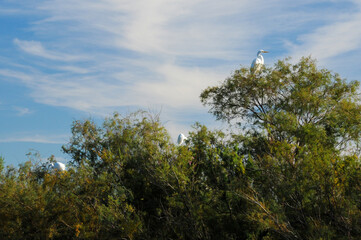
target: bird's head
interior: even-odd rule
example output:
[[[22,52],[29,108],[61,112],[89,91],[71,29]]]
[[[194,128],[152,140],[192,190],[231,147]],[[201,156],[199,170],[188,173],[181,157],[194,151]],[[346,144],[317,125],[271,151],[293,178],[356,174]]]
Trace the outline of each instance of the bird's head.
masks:
[[[186,140],[187,140],[187,136],[186,138],[181,132],[178,137],[177,143],[180,145]]]
[[[257,54],[257,56],[263,53],[268,53],[268,51],[263,50],[259,50]]]

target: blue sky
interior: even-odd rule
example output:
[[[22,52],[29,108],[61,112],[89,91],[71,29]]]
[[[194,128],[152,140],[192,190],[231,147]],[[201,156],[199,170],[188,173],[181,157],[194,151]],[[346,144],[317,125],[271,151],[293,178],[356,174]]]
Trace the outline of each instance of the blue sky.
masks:
[[[27,160],[26,153],[39,151],[44,160],[52,154],[60,161],[68,161],[67,156],[61,153],[60,147],[69,140],[71,123],[75,120],[91,118],[98,122],[115,111],[125,114],[141,108],[161,113],[161,118],[174,140],[179,132],[187,133],[194,122],[198,121],[212,127],[226,127],[215,120],[200,103],[199,95],[202,90],[223,80],[241,65],[248,67],[260,48],[270,51],[265,57],[266,66],[290,55],[294,60],[310,55],[318,60],[319,66],[328,68],[350,80],[358,80],[361,72],[359,57],[361,50],[361,1],[317,1],[255,0],[249,1],[233,0],[66,0],[1,0],[0,5],[0,153],[8,164],[16,165]]]

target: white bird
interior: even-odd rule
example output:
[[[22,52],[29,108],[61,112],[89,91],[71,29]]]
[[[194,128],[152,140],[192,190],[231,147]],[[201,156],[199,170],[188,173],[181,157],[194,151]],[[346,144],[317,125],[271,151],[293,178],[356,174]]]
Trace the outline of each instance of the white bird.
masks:
[[[184,141],[188,139],[181,133],[180,133],[178,137],[177,144],[178,142],[178,146],[179,145],[183,144]]]
[[[65,164],[64,164],[60,162],[56,162],[51,164],[54,170],[55,169],[59,171],[61,171],[61,172],[66,170],[66,168]]]
[[[251,65],[251,72],[254,73],[255,73],[261,70],[261,69],[264,64],[264,59],[262,55],[262,53],[268,53],[268,51],[260,50],[259,50],[257,54],[257,58],[254,59]]]

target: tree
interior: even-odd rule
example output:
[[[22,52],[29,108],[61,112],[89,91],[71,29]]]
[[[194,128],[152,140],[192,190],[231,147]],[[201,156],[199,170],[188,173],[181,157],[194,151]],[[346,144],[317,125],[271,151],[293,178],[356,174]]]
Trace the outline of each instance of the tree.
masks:
[[[99,125],[90,120],[73,122],[71,140],[62,148],[72,159],[66,172],[53,171],[49,163],[56,161],[52,155],[46,162],[41,162],[36,154],[18,168],[4,167],[0,157],[0,239],[250,239],[358,239],[361,234],[361,203],[360,124],[361,116],[358,95],[358,82],[349,82],[325,69],[317,69],[315,61],[309,58],[304,58],[292,65],[288,60],[280,61],[272,68],[264,68],[261,72],[251,73],[245,68],[236,71],[219,86],[207,88],[201,95],[202,101],[218,119],[227,121],[241,128],[240,134],[229,134],[216,130],[211,130],[197,122],[184,145],[178,146],[173,143],[158,117],[141,111],[123,117],[116,113]]]
[[[252,235],[257,235],[262,227],[247,215],[263,213],[250,205],[246,199],[244,193],[249,181],[243,177],[244,169],[242,159],[238,156],[234,142],[228,141],[223,133],[218,131],[213,132],[199,124],[195,124],[195,131],[190,134],[190,140],[186,146],[176,146],[170,142],[169,136],[157,117],[153,117],[143,112],[139,112],[126,117],[121,117],[117,114],[105,121],[101,127],[96,126],[92,121],[75,122],[72,129],[73,135],[69,144],[63,149],[72,156],[74,166],[87,165],[92,171],[88,177],[94,181],[99,181],[109,186],[100,197],[94,196],[94,201],[100,199],[105,206],[110,206],[109,195],[113,201],[120,198],[134,209],[134,214],[141,221],[134,235],[135,238],[156,239],[231,239],[246,238]],[[124,223],[120,223],[116,228],[122,228]],[[106,226],[115,220],[110,219]],[[120,233],[114,232],[113,238]],[[123,189],[120,192],[114,189]],[[99,186],[100,190],[105,186]]]
[[[210,110],[219,120],[234,121],[243,129],[243,134],[238,136],[240,148],[239,153],[247,159],[246,173],[253,179],[253,188],[265,203],[270,215],[274,215],[285,228],[278,228],[284,238],[307,239],[326,238],[339,239],[347,237],[356,239],[361,234],[360,223],[361,219],[360,196],[357,192],[360,188],[360,161],[361,107],[358,95],[358,81],[348,82],[327,69],[317,69],[315,61],[309,58],[302,58],[297,64],[291,64],[287,59],[276,63],[273,68],[264,68],[261,73],[251,74],[247,68],[241,68],[219,86],[206,88],[201,95],[202,104],[211,106]]]

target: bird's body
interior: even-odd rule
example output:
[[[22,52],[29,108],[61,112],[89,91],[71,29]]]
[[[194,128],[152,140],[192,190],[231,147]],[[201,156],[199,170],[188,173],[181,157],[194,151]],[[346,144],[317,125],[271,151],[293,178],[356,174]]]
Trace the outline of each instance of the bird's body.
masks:
[[[177,141],[178,145],[184,144],[183,143],[184,141],[188,139],[181,133],[182,134],[179,134]]]
[[[60,162],[54,162],[56,163],[52,164],[52,167],[57,170],[60,171],[65,171],[66,169],[66,168],[65,164],[64,164]]]
[[[261,70],[261,69],[264,64],[264,59],[262,55],[262,53],[268,53],[268,51],[260,50],[259,50],[257,54],[257,57],[252,61],[251,68],[251,72],[254,73],[255,73]]]

